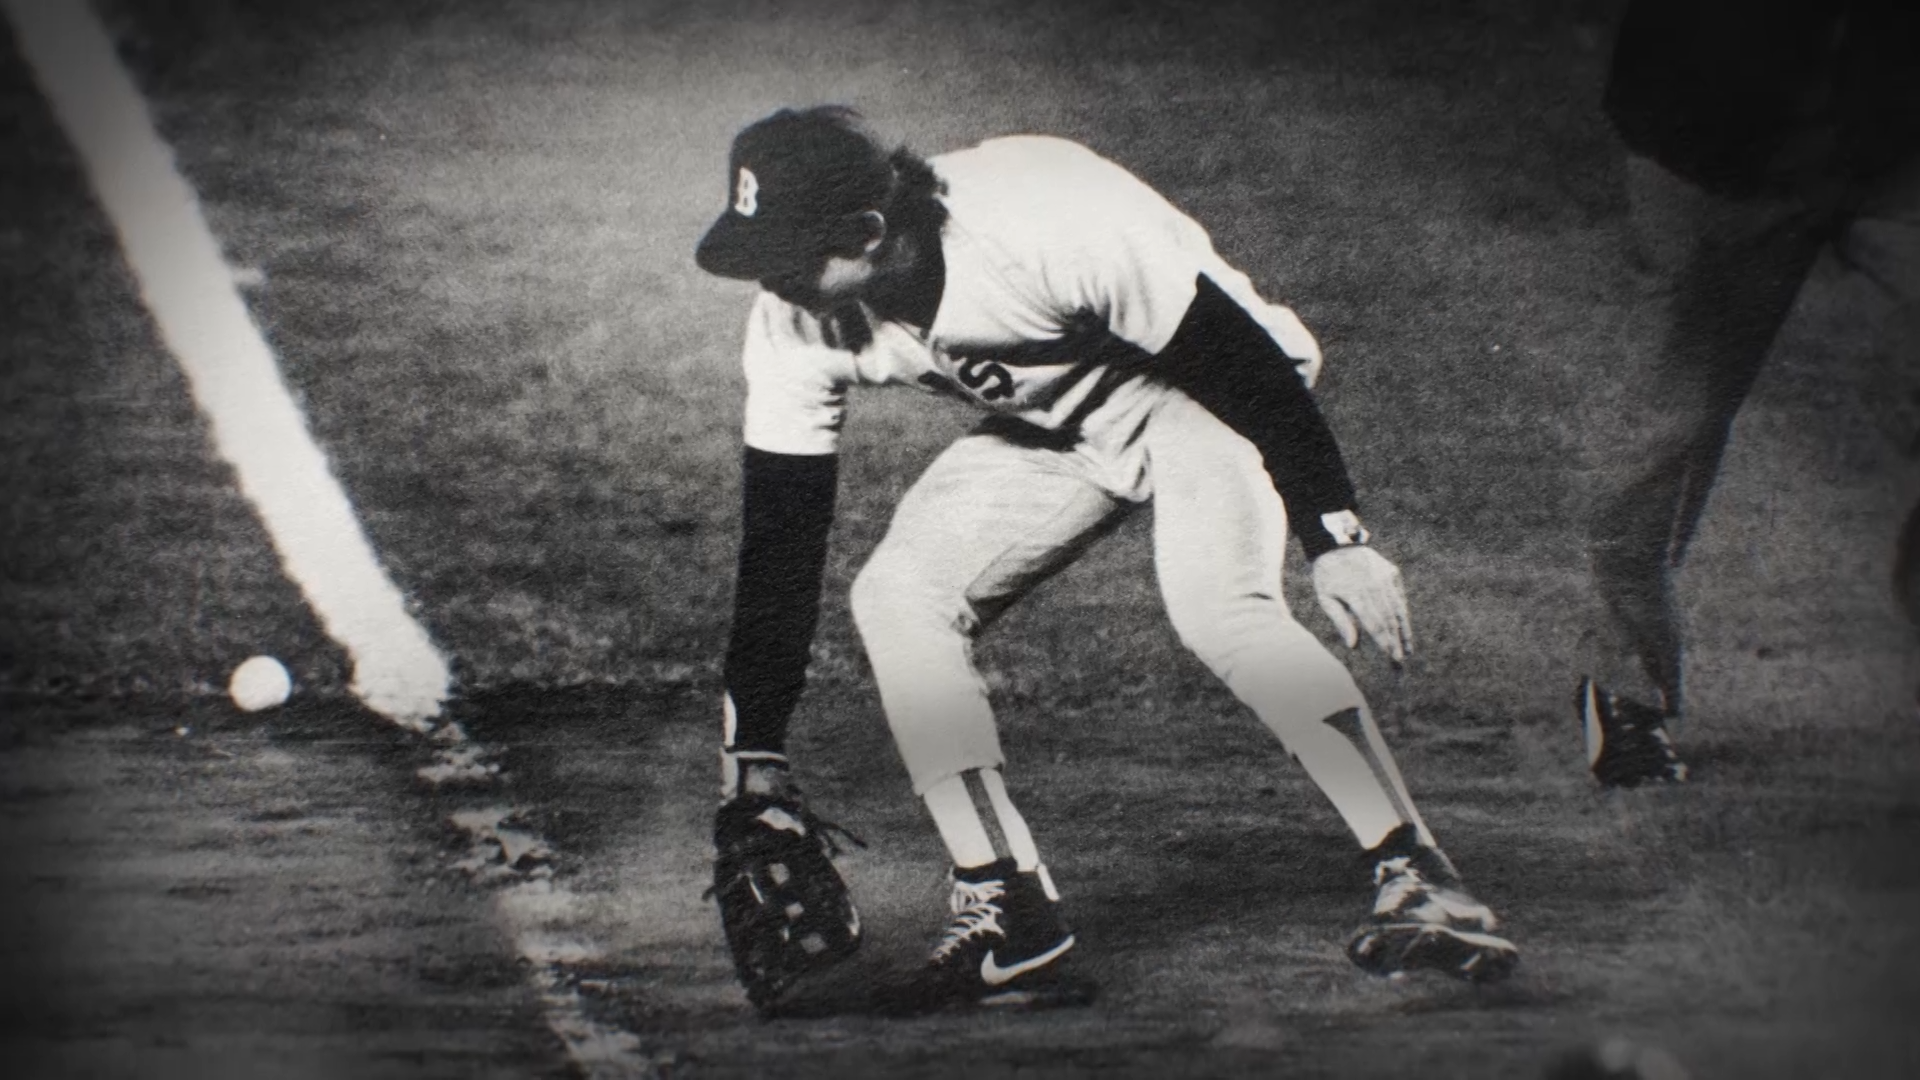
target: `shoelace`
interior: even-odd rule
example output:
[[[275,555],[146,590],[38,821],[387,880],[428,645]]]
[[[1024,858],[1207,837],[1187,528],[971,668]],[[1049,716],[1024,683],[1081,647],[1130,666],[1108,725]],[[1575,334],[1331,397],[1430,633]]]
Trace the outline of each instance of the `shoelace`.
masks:
[[[1645,755],[1650,755],[1662,767],[1676,765],[1679,759],[1668,730],[1663,724],[1657,723],[1646,725],[1631,721],[1618,720],[1620,740],[1629,748],[1622,753],[1631,758],[1644,759]],[[1639,745],[1635,747],[1631,739],[1639,739]]]
[[[1411,917],[1423,922],[1476,923],[1483,929],[1491,929],[1494,924],[1493,914],[1468,895],[1440,882],[1430,880],[1404,855],[1376,863],[1375,880],[1379,890],[1374,907],[1375,914],[1393,913],[1397,917]]]
[[[810,832],[819,836],[826,845],[830,854],[836,856],[842,854],[842,849],[834,839],[835,833],[853,843],[855,847],[865,850],[868,846],[863,839],[845,827],[822,817],[808,809],[804,809],[801,814],[801,821]]]
[[[1374,882],[1377,887],[1383,884],[1388,877],[1409,877],[1417,881],[1421,880],[1419,871],[1413,867],[1411,859],[1406,856],[1395,856],[1377,861],[1374,870]]]
[[[1665,758],[1677,758],[1667,724],[1673,717],[1665,717],[1646,723],[1627,717],[1625,705],[1617,694],[1605,692],[1606,711],[1619,735],[1630,737],[1638,736],[1656,744],[1658,752]]]
[[[1381,861],[1375,867],[1375,884],[1380,890],[1374,910],[1398,910],[1409,895],[1425,891],[1428,885],[1418,870],[1412,866],[1411,860],[1405,857],[1397,857]]]
[[[788,784],[786,800],[797,807],[799,820],[810,833],[820,836],[825,843],[830,855],[842,855],[842,848],[833,838],[836,833],[850,841],[858,848],[865,850],[868,846],[864,840],[850,830],[817,814],[805,803],[803,794],[798,787]]]
[[[943,961],[964,943],[989,931],[1003,932],[998,920],[1004,911],[997,902],[1005,895],[1004,883],[996,881],[973,883],[956,880],[950,899],[950,909],[955,917],[933,954],[933,961]]]

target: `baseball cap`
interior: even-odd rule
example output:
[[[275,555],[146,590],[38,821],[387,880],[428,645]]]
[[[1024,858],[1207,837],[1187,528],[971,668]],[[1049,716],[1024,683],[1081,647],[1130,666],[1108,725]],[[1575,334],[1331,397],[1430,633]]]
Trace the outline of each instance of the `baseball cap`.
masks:
[[[702,238],[696,252],[696,264],[710,273],[729,278],[760,280],[791,269],[821,254],[840,221],[883,204],[894,179],[886,150],[864,128],[857,113],[842,106],[822,106],[803,110],[783,109],[743,129],[733,141],[728,173],[728,207]]]

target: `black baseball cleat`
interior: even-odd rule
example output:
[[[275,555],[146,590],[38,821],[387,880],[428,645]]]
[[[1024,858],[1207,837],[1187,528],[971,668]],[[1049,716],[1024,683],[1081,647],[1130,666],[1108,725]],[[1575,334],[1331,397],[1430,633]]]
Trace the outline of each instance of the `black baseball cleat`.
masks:
[[[1582,723],[1590,770],[1602,785],[1612,787],[1633,787],[1645,783],[1681,783],[1688,779],[1688,767],[1678,756],[1665,725],[1666,717],[1657,709],[1620,696],[1601,688],[1590,678],[1582,678],[1576,696],[1576,706]]]
[[[1414,825],[1402,824],[1368,854],[1377,891],[1371,918],[1349,940],[1348,955],[1357,966],[1379,976],[1394,976],[1415,970],[1434,970],[1472,982],[1496,982],[1508,976],[1519,960],[1518,950],[1509,941],[1493,933],[1499,923],[1491,910],[1468,894],[1451,862],[1438,849],[1423,843]]]
[[[880,1010],[895,1015],[918,1015],[958,1006],[1023,1009],[1059,1008],[1089,1005],[1097,995],[1096,985],[1072,972],[1070,955],[1076,941],[1037,872],[1020,872],[1011,858],[980,867],[954,870],[950,903],[953,919],[924,967],[910,982],[884,992]]]

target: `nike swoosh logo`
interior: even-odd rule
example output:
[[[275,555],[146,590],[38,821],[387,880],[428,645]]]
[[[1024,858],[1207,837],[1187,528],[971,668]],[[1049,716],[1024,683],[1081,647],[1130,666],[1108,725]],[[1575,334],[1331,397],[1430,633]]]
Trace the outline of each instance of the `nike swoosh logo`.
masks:
[[[1003,968],[997,964],[993,951],[989,950],[981,961],[980,972],[983,981],[990,986],[999,986],[1025,973],[1043,967],[1068,951],[1075,943],[1075,938],[1071,934],[1054,947],[1043,953]]]

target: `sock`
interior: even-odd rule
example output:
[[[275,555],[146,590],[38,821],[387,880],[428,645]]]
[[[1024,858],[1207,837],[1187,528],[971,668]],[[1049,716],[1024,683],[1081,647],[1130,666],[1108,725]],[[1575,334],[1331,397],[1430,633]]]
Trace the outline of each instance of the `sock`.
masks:
[[[957,868],[979,867],[1003,858],[1012,858],[1020,871],[1040,872],[1039,854],[1029,828],[1009,798],[999,769],[978,769],[949,777],[931,785],[922,797]]]
[[[970,868],[986,865],[999,857],[984,825],[975,811],[962,774],[949,777],[929,787],[922,797],[956,868]]]
[[[1425,841],[1432,842],[1361,693],[1347,669],[1297,622],[1286,620],[1265,648],[1253,649],[1216,669],[1237,698],[1248,705],[1328,798],[1363,848],[1372,849],[1401,823],[1414,824]]]

